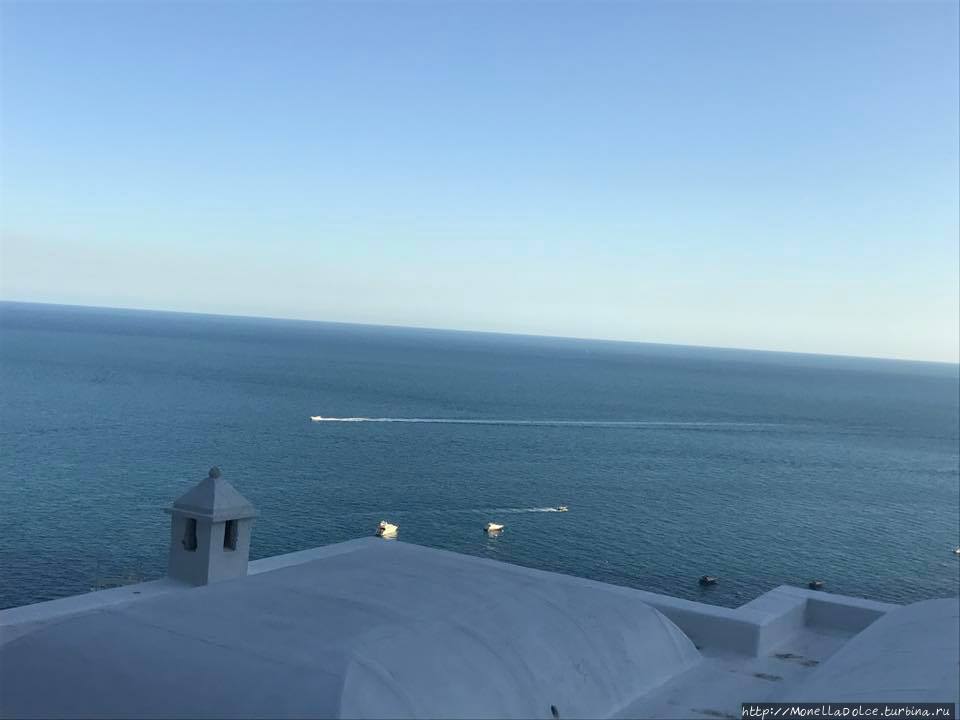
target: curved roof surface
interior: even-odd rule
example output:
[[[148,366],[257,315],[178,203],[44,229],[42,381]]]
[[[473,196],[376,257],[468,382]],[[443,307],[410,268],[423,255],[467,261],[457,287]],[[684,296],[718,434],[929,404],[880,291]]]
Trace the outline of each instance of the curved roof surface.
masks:
[[[923,601],[892,610],[867,628],[821,665],[809,679],[794,691],[789,699],[793,701],[821,702],[826,699],[832,702],[861,702],[868,698],[870,702],[960,702],[960,671],[957,644],[960,633],[960,598],[948,598]]]
[[[75,714],[102,717],[177,716],[187,708],[191,717],[307,716],[312,717],[550,717],[553,704],[561,717],[609,716],[646,692],[698,663],[701,655],[686,636],[659,612],[624,593],[606,591],[605,586],[541,572],[535,579],[508,565],[395,542],[379,541],[362,544],[355,551],[229,581],[94,611],[45,626],[5,644],[0,672],[0,715],[52,717]]]

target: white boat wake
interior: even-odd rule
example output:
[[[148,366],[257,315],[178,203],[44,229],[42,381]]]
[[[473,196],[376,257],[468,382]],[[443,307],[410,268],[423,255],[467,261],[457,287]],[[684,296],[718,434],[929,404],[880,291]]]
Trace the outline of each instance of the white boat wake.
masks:
[[[501,508],[495,509],[491,512],[498,513],[548,513],[563,512],[557,507],[532,507],[528,508]]]
[[[505,419],[424,418],[344,417],[318,416],[309,416],[312,422],[341,423],[393,423],[515,426],[572,427],[679,428],[697,429],[702,428],[754,429],[780,427],[781,423],[702,421],[636,421],[592,420],[529,420]]]

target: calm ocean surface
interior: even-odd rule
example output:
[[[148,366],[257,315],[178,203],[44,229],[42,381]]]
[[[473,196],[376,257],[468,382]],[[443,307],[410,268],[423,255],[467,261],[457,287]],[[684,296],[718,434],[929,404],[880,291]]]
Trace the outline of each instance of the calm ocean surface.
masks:
[[[402,540],[734,607],[777,585],[822,578],[830,591],[897,602],[958,594],[960,563],[950,550],[960,543],[958,366],[947,365],[284,321],[0,303],[0,608],[88,591],[97,578],[135,573],[149,580],[165,572],[169,517],[161,510],[216,465],[263,513],[254,530],[252,556],[263,557],[372,534],[380,518],[399,523]],[[435,422],[309,422],[313,414],[345,418],[431,419]],[[489,539],[480,529],[490,519],[507,524],[502,536]],[[722,577],[718,586],[701,590],[695,579],[706,572]],[[566,514],[541,511],[562,502],[571,506]]]

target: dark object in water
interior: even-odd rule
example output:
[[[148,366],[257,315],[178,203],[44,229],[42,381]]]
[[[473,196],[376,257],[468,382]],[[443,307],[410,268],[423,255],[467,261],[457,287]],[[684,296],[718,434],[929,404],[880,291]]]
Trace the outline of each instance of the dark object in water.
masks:
[[[700,577],[698,583],[702,586],[708,586],[717,584],[718,578],[714,576],[705,575]]]
[[[559,718],[559,713],[557,708],[555,705],[551,705],[550,710],[551,708],[551,714],[554,719],[558,720]]]
[[[808,584],[809,589],[814,590],[820,590],[825,586],[825,582],[821,580],[811,580]]]

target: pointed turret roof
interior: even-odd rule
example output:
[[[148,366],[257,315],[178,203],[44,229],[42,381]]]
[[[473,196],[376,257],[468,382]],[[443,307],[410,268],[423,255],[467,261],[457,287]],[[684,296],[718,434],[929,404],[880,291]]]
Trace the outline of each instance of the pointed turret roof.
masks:
[[[175,500],[172,506],[167,511],[194,517],[208,519],[214,522],[254,517],[258,514],[252,503],[243,496],[228,482],[222,478],[219,468],[215,467],[209,471],[209,476]]]

